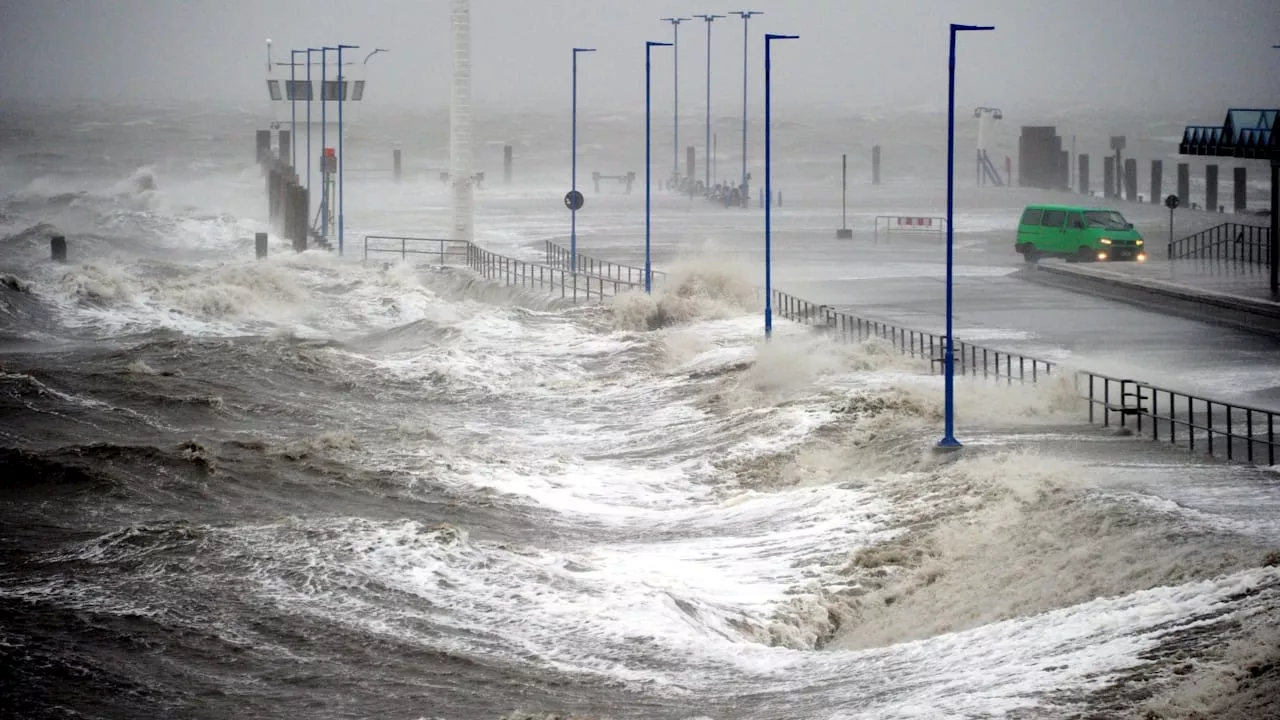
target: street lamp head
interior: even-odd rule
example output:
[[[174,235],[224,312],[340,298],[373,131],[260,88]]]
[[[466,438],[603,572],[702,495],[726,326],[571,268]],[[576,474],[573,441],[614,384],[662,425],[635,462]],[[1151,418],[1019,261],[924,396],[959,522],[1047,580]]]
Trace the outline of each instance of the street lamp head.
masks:
[[[647,48],[650,48],[660,46],[672,46],[673,43],[666,42],[650,41],[646,41]]]
[[[799,35],[768,34],[768,32],[765,36],[766,41],[778,40],[793,39],[799,39]]]
[[[356,45],[344,44],[339,44],[337,49],[357,49],[361,46]]]
[[[994,30],[995,26],[981,26],[957,24],[951,24],[950,28],[954,31],[979,31]]]
[[[749,19],[751,17],[757,15],[761,15],[765,13],[762,11],[732,11],[728,14],[733,14],[738,16],[745,20]]]
[[[366,57],[363,62],[367,64],[368,60],[373,56],[379,53],[388,52],[390,50],[380,48],[376,48],[370,53]]]
[[[671,24],[676,25],[680,24],[682,22],[690,20],[692,18],[682,17],[669,17],[667,18],[660,18],[660,21],[670,22]]]
[[[698,14],[693,16],[695,18],[704,19],[705,22],[710,23],[717,19],[726,17],[725,15],[707,14]]]
[[[574,53],[587,52],[594,52],[597,50],[594,48],[578,48],[576,47],[572,49]]]

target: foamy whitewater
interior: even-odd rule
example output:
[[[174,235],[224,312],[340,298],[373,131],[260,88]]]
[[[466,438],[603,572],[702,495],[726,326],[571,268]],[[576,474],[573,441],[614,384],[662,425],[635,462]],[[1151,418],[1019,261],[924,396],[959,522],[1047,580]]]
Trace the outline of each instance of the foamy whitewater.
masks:
[[[761,214],[660,193],[655,196],[655,263],[670,275],[650,297],[632,292],[589,307],[389,254],[362,259],[366,233],[439,236],[450,220],[447,190],[434,176],[439,147],[407,143],[405,181],[390,178],[390,138],[443,137],[440,117],[373,117],[349,130],[345,253],[293,252],[274,234],[267,260],[254,260],[253,232],[267,230],[263,179],[250,154],[256,113],[138,107],[6,110],[0,125],[0,488],[0,708],[11,717],[372,718],[879,718],[1276,717],[1280,647],[1280,490],[1273,470],[1223,465],[1091,425],[1069,374],[1029,386],[962,378],[956,392],[962,452],[939,456],[943,386],[929,365],[876,340],[848,345],[776,317],[772,341],[764,342],[759,298]],[[775,213],[776,284],[804,298],[931,330],[940,322],[937,239],[871,240],[875,214],[939,209],[937,117],[910,115],[792,123],[779,134],[787,204]],[[476,135],[516,144],[517,183],[478,191],[477,242],[494,251],[538,261],[546,239],[566,243],[561,119],[503,115],[482,120]],[[1194,351],[1253,341],[1236,334],[1117,306],[1106,311],[1115,321],[1196,340],[1185,362],[1149,363],[1035,310],[1012,315],[974,303],[956,319],[962,337],[1090,368],[1119,368],[1181,387],[1213,387],[1212,372],[1193,372]],[[1032,191],[966,189],[959,201],[960,284],[973,289],[1021,288],[1007,235]],[[898,141],[896,174],[879,189],[855,183],[854,244],[830,239],[840,213],[826,160],[844,150],[832,143],[852,121],[862,137]],[[604,187],[579,215],[580,250],[608,260],[637,263],[644,196]],[[636,124],[631,116],[584,120],[586,172],[634,169]],[[502,142],[477,147],[477,167],[496,178]],[[69,263],[47,260],[52,234],[68,236]],[[1134,222],[1156,223],[1159,210],[1134,208]]]

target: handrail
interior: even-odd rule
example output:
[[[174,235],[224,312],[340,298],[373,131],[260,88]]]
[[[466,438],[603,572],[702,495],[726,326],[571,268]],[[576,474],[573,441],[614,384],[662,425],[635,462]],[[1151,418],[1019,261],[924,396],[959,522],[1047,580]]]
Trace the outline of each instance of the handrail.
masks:
[[[548,239],[544,244],[544,251],[547,265],[562,268],[577,267],[578,271],[590,276],[622,280],[625,271],[626,282],[633,282],[643,286],[644,280],[644,269],[640,267],[600,260],[581,253],[577,253],[577,263],[572,263],[573,252]],[[650,276],[653,281],[666,281],[667,274],[662,271],[650,269]]]
[[[558,288],[561,298],[577,302],[580,298],[602,300],[606,297],[619,295],[623,291],[643,288],[643,283],[623,279],[577,273],[565,269],[521,260],[489,251],[469,241],[409,236],[367,235],[364,242],[366,262],[370,253],[384,252],[400,254],[402,260],[414,254],[438,258],[440,266],[455,263],[466,267],[487,279],[500,280],[510,286],[545,289],[554,294]],[[399,248],[371,247],[370,241],[395,241],[400,243]],[[432,248],[421,250],[410,245],[433,244]]]
[[[1231,222],[1223,223],[1168,243],[1167,259],[1209,259],[1266,265],[1270,265],[1270,228]]]
[[[403,261],[409,255],[431,255],[439,257],[441,266],[446,264],[446,258],[459,256],[466,257],[466,241],[458,241],[442,238],[431,238],[408,236],[374,235],[365,235],[364,240],[364,262],[367,262],[370,253],[399,253]],[[370,240],[377,241],[398,241],[400,245],[399,249],[392,248],[370,247]],[[408,242],[417,243],[436,243],[437,249],[431,250],[409,249]],[[448,243],[454,243],[458,245],[458,249],[446,249]]]

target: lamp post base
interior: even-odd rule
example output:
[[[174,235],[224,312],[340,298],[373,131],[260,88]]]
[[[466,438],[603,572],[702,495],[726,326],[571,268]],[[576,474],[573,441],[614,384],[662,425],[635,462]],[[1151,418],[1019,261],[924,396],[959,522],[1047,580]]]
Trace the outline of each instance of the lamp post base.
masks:
[[[935,451],[940,452],[953,452],[962,448],[963,444],[953,437],[945,437],[935,445]]]
[[[852,229],[843,228],[836,230],[836,239],[852,239],[853,235]]]

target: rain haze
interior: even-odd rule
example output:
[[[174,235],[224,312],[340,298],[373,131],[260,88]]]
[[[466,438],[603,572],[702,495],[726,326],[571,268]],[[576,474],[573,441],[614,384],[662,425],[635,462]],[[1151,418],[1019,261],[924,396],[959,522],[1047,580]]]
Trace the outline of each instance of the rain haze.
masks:
[[[779,49],[780,102],[850,107],[897,105],[933,109],[945,108],[947,22],[996,25],[996,33],[961,41],[962,89],[981,93],[987,103],[1040,111],[1064,107],[1209,111],[1223,105],[1250,106],[1273,99],[1280,90],[1280,51],[1270,49],[1280,35],[1280,4],[1263,0],[1225,0],[1208,5],[1192,0],[1025,2],[1021,0],[795,1],[764,0],[748,7],[712,7],[689,2],[598,0],[482,0],[473,7],[474,97],[479,104],[559,107],[567,96],[567,52],[571,46],[599,48],[579,77],[584,107],[637,107],[643,86],[643,40],[670,40],[672,29],[658,18],[751,9],[765,12],[752,23],[752,67],[760,64],[760,33],[800,34],[801,41]],[[450,61],[447,4],[439,0],[380,0],[376,3],[227,0],[220,2],[141,0],[28,2],[4,0],[0,20],[0,99],[187,100],[251,104],[258,98],[265,38],[274,40],[276,52],[340,42],[393,51],[376,66],[381,104],[447,105]],[[713,101],[740,98],[742,23],[731,16],[713,24]],[[704,73],[705,27],[696,19],[681,26],[682,84],[692,104]],[[655,58],[655,65],[670,67],[668,58]]]
[[[762,0],[745,7],[611,0],[0,0],[0,717],[504,720],[915,720],[922,718],[1253,720],[1280,716],[1280,268],[1277,209],[1280,4],[1274,0]],[[652,48],[652,115],[646,116],[644,42],[673,40],[672,16],[693,18],[679,25],[679,111],[674,113],[671,47]],[[949,24],[996,27],[958,35],[955,128],[947,124]],[[764,34],[799,36],[772,43],[771,114],[765,113]],[[296,50],[343,44],[343,86],[333,54],[292,63]],[[743,12],[749,10],[748,101],[743,102]],[[571,108],[571,57],[578,57],[577,114]]]

